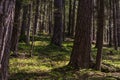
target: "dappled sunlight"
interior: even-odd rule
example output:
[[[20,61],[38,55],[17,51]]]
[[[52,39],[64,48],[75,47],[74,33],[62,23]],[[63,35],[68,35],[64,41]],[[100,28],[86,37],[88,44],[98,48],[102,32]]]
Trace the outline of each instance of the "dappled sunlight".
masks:
[[[17,79],[21,80],[22,79],[37,80],[35,79],[42,80],[47,79],[51,80],[54,79],[61,80],[65,79],[69,80],[83,79],[85,80],[86,78],[89,80],[113,80],[111,79],[115,80],[116,78],[117,77],[110,75],[113,74],[93,70],[91,69],[86,69],[74,70],[74,68],[67,66],[69,62],[70,56],[72,50],[73,42],[70,41],[64,42],[62,48],[60,48],[52,44],[50,44],[50,40],[51,39],[47,38],[49,40],[40,39],[45,37],[43,36],[41,37],[37,37],[37,41],[34,42],[34,52],[32,57],[20,57],[16,58],[12,57],[10,59],[10,80]],[[119,52],[117,52],[114,50],[113,49],[104,47],[103,52],[103,62],[105,65],[109,65],[109,67],[118,70],[116,71],[120,71],[120,63],[119,56],[120,58]],[[19,54],[29,54],[29,52],[30,46],[27,45],[23,43],[20,43],[19,46]],[[92,50],[92,54],[93,58],[95,58],[97,49],[93,47]],[[111,51],[116,54],[109,54],[110,51]],[[16,77],[13,77],[14,76]]]

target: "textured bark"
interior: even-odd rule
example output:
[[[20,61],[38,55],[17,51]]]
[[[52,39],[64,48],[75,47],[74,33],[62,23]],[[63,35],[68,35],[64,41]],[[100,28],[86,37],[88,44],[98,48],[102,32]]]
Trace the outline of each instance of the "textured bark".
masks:
[[[66,13],[65,2],[67,1],[63,0],[62,3],[63,1],[63,42],[65,39],[65,35],[66,23]]]
[[[74,0],[73,5],[73,9],[72,11],[73,15],[72,13],[72,18],[71,31],[71,35],[74,36],[75,28],[75,17],[76,13],[75,15],[76,9],[76,0]]]
[[[104,22],[104,0],[98,0],[97,3],[97,15],[98,13],[97,18],[97,47],[98,51],[97,49],[96,63],[96,68],[97,70],[101,70],[101,66],[102,54],[103,40],[103,36]]]
[[[71,26],[72,20],[72,16],[71,18],[72,14],[72,0],[69,0],[69,18],[68,31],[68,36],[72,35],[71,34],[71,28],[72,24]]]
[[[53,31],[52,27],[53,29],[52,22],[52,2],[53,1],[49,0],[49,9],[48,7],[49,11],[48,9],[49,13],[49,34],[52,35],[52,29]]]
[[[62,46],[63,36],[63,30],[62,17],[62,0],[55,0],[54,3],[55,8],[54,13],[54,30],[52,39],[51,43],[57,45],[58,46]]]
[[[39,13],[39,4],[40,0],[36,0],[36,7],[35,12],[35,16],[34,29],[34,34],[36,34],[37,33],[38,25]]]
[[[116,19],[117,23],[117,40],[118,44],[117,44],[120,48],[120,2],[119,4],[120,0],[116,0],[116,17],[117,21]]]
[[[12,43],[11,47],[11,51],[13,51],[14,55],[17,55],[18,45],[19,38],[21,29],[21,19],[22,9],[22,5],[21,0],[17,0],[16,3],[15,13],[14,22],[13,30],[11,42]]]
[[[91,47],[91,32],[92,22],[91,24],[92,20],[92,1],[90,0],[79,0],[78,12],[77,19],[77,24],[76,28],[75,39],[73,48],[69,64],[70,65],[76,68],[89,68],[90,66],[90,61],[91,55],[90,57]]]
[[[92,34],[91,32],[92,36],[91,35],[93,43],[96,39],[96,22],[95,24],[96,17],[96,13],[95,15],[96,11],[96,10],[95,6],[96,8],[95,1],[96,0],[93,0],[93,8],[92,21]]]
[[[118,45],[117,32],[117,13],[116,4],[116,0],[113,0],[113,37],[114,41],[113,39],[114,43],[114,49],[117,50],[118,49]]]
[[[109,11],[109,46],[111,47],[113,44],[113,39],[112,35],[113,35],[112,22],[112,0],[109,0],[109,4],[110,8]]]
[[[0,80],[8,80],[8,65],[9,61],[10,47],[11,38],[13,25],[14,17],[15,0],[1,0],[0,3],[0,69],[1,67],[0,71],[1,69],[0,73],[1,71],[0,76]]]
[[[27,22],[27,18],[28,20],[27,16],[28,12],[27,14],[28,10],[28,5],[23,5],[23,13],[22,22],[21,31],[20,40],[24,40],[22,41],[26,42],[26,34]]]
[[[32,4],[31,2],[28,6],[28,18],[26,30],[26,42],[28,46],[30,43],[30,33],[31,23],[32,11]]]

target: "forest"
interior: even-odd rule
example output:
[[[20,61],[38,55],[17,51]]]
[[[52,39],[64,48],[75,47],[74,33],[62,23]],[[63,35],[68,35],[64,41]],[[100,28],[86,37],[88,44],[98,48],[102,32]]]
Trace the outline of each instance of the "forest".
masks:
[[[120,80],[120,0],[0,0],[0,80]]]

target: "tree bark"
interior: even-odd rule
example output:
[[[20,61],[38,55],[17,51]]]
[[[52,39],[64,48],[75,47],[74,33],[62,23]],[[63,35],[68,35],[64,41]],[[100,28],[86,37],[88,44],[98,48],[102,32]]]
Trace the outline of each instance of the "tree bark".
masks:
[[[73,7],[72,14],[73,12],[72,17],[72,23],[71,28],[72,26],[71,31],[71,36],[74,36],[75,28],[75,17],[76,13],[75,15],[76,9],[76,0],[74,0],[73,5]]]
[[[36,7],[35,12],[35,16],[34,29],[34,34],[36,35],[38,27],[38,23],[39,15],[39,2],[41,1],[37,0],[36,1]]]
[[[101,70],[101,66],[102,54],[103,41],[103,37],[104,23],[104,0],[98,0],[97,5],[97,11],[98,9],[97,14],[98,12],[97,21],[97,27],[98,25],[97,30],[97,50],[96,63],[96,70]]]
[[[114,43],[114,49],[117,50],[118,50],[118,45],[117,32],[117,13],[116,4],[116,0],[113,0],[113,37],[114,41],[113,39]]]
[[[28,6],[28,18],[26,30],[26,44],[29,45],[30,43],[30,32],[31,24],[32,12],[32,1]]]
[[[21,21],[22,9],[22,5],[21,0],[17,0],[16,2],[15,13],[14,21],[13,30],[11,42],[12,43],[11,47],[11,51],[13,51],[14,55],[16,55],[17,57],[18,44],[20,34],[21,28]]]
[[[62,17],[62,0],[55,0],[54,3],[55,8],[54,13],[54,30],[52,39],[51,43],[57,46],[61,47],[62,46],[63,36],[63,30]]]
[[[109,14],[109,46],[112,47],[113,43],[113,36],[112,38],[113,33],[112,22],[113,18],[112,20],[112,0],[109,0],[109,7],[110,5]]]
[[[23,5],[23,13],[22,22],[21,31],[20,40],[24,41],[26,44],[26,30],[28,26],[27,27],[27,23],[28,17],[27,19],[28,9],[28,5]]]
[[[0,80],[8,80],[8,75],[9,77],[8,72],[9,57],[10,51],[10,47],[12,32],[14,17],[15,2],[15,0],[1,0],[0,3]]]
[[[79,0],[78,10],[77,21],[76,31],[75,35],[75,39],[73,48],[69,64],[70,65],[76,68],[88,68],[90,67],[90,63],[91,55],[90,56],[91,48],[91,32],[92,22],[91,24],[92,20],[92,1],[90,0]]]

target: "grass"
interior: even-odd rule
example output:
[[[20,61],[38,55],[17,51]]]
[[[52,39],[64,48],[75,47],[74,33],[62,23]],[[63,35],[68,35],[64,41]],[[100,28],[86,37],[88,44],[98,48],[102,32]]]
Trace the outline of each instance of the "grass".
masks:
[[[68,64],[70,57],[70,56],[72,49],[73,43],[74,42],[70,41],[63,42],[63,46],[62,48],[56,47],[58,46],[52,45],[50,43],[50,37],[45,35],[41,35],[40,37],[38,36],[35,37],[34,48],[34,53],[32,57],[27,57],[23,56],[18,58],[11,57],[10,60],[10,79],[8,80],[120,80],[120,72],[108,72],[110,73],[101,72],[89,69],[76,70],[72,70],[72,68],[68,66],[65,66]],[[103,54],[103,63],[104,63],[114,68],[119,71],[120,71],[120,54],[119,50],[118,52],[111,48],[108,48],[104,47]],[[19,42],[19,53],[23,55],[24,54],[29,54],[30,50],[30,46],[26,45],[26,44],[21,42],[20,44]],[[94,48],[92,48],[92,54],[94,57],[95,59],[96,51],[98,51]],[[109,53],[111,50],[114,54],[113,55],[109,55]]]

